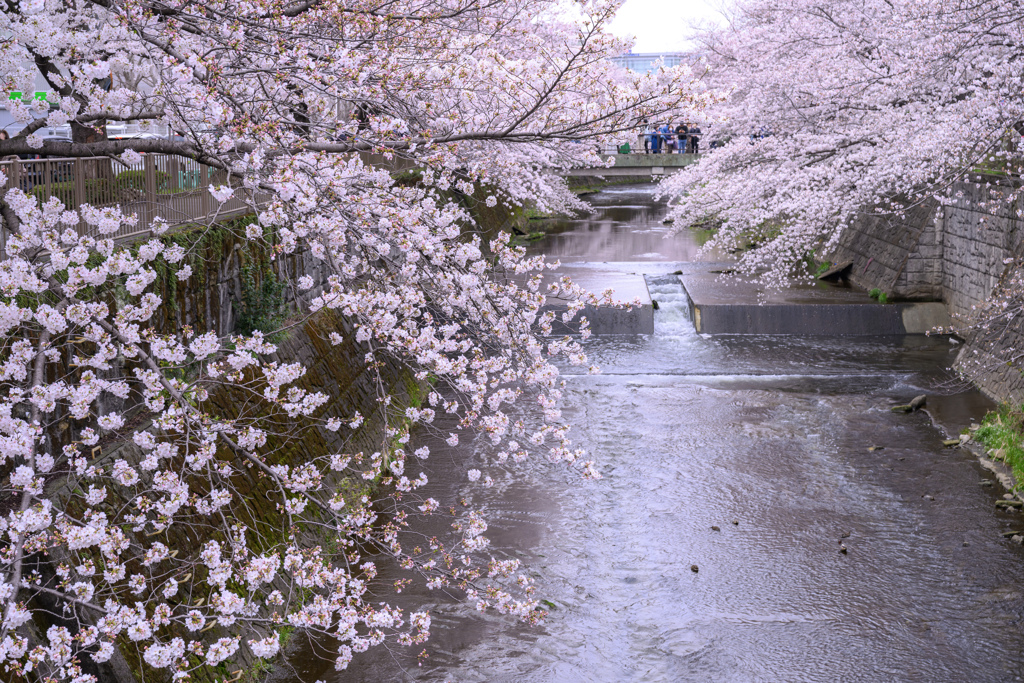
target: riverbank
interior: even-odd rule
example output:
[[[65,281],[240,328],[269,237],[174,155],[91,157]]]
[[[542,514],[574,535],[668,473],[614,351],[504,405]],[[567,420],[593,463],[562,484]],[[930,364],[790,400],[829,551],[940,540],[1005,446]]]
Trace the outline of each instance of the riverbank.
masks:
[[[164,422],[131,440],[133,432],[146,429],[155,398],[126,391],[100,407],[133,418],[106,430],[101,441],[87,439],[78,420],[50,425],[54,448],[77,453],[84,439],[90,467],[138,472],[133,482],[114,476],[115,485],[83,510],[81,482],[64,468],[45,478],[46,498],[75,519],[97,514],[113,523],[124,540],[118,560],[134,568],[149,567],[150,536],[163,534],[154,548],[170,549],[160,582],[175,574],[187,588],[187,599],[163,592],[173,610],[189,599],[200,619],[209,621],[199,634],[188,634],[180,618],[164,620],[160,639],[193,638],[199,655],[190,665],[187,677],[201,683],[229,680],[245,683],[262,680],[274,664],[267,650],[240,636],[254,623],[259,630],[280,622],[280,613],[315,595],[309,586],[298,592],[291,572],[277,573],[269,587],[230,587],[240,596],[256,601],[239,620],[215,617],[225,589],[223,581],[185,581],[211,563],[206,554],[229,534],[232,548],[255,548],[268,559],[300,552],[348,567],[353,586],[372,572],[354,563],[378,538],[358,527],[375,523],[377,511],[409,489],[393,473],[410,424],[407,409],[419,409],[425,383],[401,358],[381,357],[358,333],[359,320],[326,307],[309,314],[310,301],[324,292],[330,269],[307,250],[285,255],[274,247],[278,237],[271,228],[253,232],[254,217],[180,230],[159,238],[180,248],[179,259],[153,261],[152,293],[163,303],[151,320],[153,332],[190,337],[209,333],[234,347],[232,333],[269,332],[275,350],[259,349],[268,358],[267,379],[244,368],[249,356],[231,356],[243,379],[219,383],[197,363],[168,368],[168,377],[182,386],[201,387],[188,397],[197,414],[259,425],[252,445],[244,445],[248,435],[220,441],[203,431],[203,456],[219,464],[199,467],[186,452],[197,442],[175,440],[178,425]],[[165,485],[146,480],[158,460],[149,450],[166,446],[167,474],[175,481],[174,490],[211,491],[210,475],[225,488],[210,493],[217,503],[178,500],[163,521],[123,523],[125,511],[135,504],[147,511],[150,499],[137,493]],[[123,634],[105,661],[86,659],[87,673],[113,683],[169,680],[151,655]],[[31,597],[34,616],[20,631],[30,648],[52,641],[52,630],[72,623],[60,614],[69,612],[51,590]],[[59,546],[26,560],[40,583],[66,576],[68,564],[102,560],[86,546],[69,556]],[[484,197],[462,197],[473,220],[462,227],[475,234],[496,235],[519,217],[504,206],[488,207]],[[299,517],[308,500],[288,497],[280,480],[302,470],[311,488],[328,492],[332,514]],[[104,381],[118,379],[140,369],[130,358],[118,357],[105,369]],[[288,400],[265,387],[276,381],[273,368],[287,368]],[[203,660],[202,651],[232,641],[231,652],[213,662]],[[114,595],[126,605],[137,599],[120,583]],[[302,396],[316,402],[313,408],[292,409]],[[317,495],[308,499],[325,512],[328,504]],[[117,299],[118,293],[99,292],[96,300]],[[287,598],[262,601],[274,589]],[[280,631],[284,647],[293,628]]]

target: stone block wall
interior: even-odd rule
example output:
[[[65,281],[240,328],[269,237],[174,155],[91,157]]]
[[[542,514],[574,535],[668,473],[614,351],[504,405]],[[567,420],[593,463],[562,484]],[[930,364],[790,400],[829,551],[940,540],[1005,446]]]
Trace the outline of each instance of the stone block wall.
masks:
[[[1023,254],[1024,225],[1017,215],[1018,203],[1006,203],[1008,189],[995,184],[965,183],[957,184],[953,201],[943,206],[932,200],[910,209],[902,216],[864,214],[844,231],[829,258],[833,262],[853,261],[851,281],[867,289],[879,288],[893,299],[941,300],[945,302],[951,316],[967,320],[975,307],[986,301],[1005,273],[1004,260]]]
[[[962,182],[954,186],[954,198],[943,206],[932,200],[911,209],[901,217],[865,214],[846,229],[828,259],[835,262],[853,261],[851,281],[866,289],[880,288],[893,299],[941,300],[967,338],[956,364],[957,369],[991,397],[999,401],[1024,402],[1024,380],[1019,349],[1024,349],[1024,322],[995,309],[994,299],[1011,301],[1010,310],[1019,305],[1024,311],[1024,271],[1011,260],[1024,257],[1024,202],[1012,198],[1012,188],[1001,179],[991,178],[984,182]]]
[[[967,341],[957,359],[955,367],[961,374],[970,379],[985,393],[994,399],[1019,405],[1024,403],[1024,318],[1021,314],[1024,310],[1024,263],[1018,260],[1008,268],[987,301],[972,311],[973,325],[968,334]]]
[[[1006,329],[994,339],[969,339],[957,359],[954,368],[963,376],[969,379],[982,392],[994,400],[1019,405],[1024,404],[1024,371],[1019,360],[1012,360],[1017,355],[1015,351],[1024,345],[1024,332],[1019,324]]]
[[[335,453],[365,453],[384,452],[390,447],[385,428],[399,426],[401,412],[418,397],[419,387],[410,371],[392,360],[369,366],[365,359],[367,347],[354,341],[355,329],[351,322],[334,311],[324,310],[310,317],[281,340],[274,360],[303,363],[308,372],[292,385],[310,392],[323,392],[330,398],[316,414],[321,418],[337,417],[346,423],[357,411],[367,418],[359,428],[331,432],[300,419],[295,420],[254,399],[250,392],[226,386],[213,390],[201,409],[216,414],[243,415],[261,420],[269,431],[265,452],[269,463],[294,466]],[[279,506],[282,501],[279,492],[259,472],[239,467],[230,483],[237,494],[226,508],[233,522],[249,528],[249,547],[266,549],[285,543],[289,534],[296,533],[308,546],[319,545],[330,548],[336,541],[319,528],[303,525],[291,529]],[[194,560],[207,541],[219,538],[220,528],[200,515],[179,514],[175,525],[166,532],[167,545],[181,551],[181,558]],[[169,682],[165,672],[151,669],[142,659],[139,651],[122,638],[120,652],[101,678],[116,683]],[[246,671],[239,683],[262,680],[266,668],[242,641],[242,645],[227,663],[227,669]],[[374,494],[373,484],[354,477],[337,476],[332,480],[328,472],[327,486],[343,492],[347,500]],[[135,464],[145,455],[132,441],[112,442],[94,462],[107,464],[121,457]],[[224,677],[216,667],[201,667],[190,674],[194,683],[219,683]],[[231,627],[214,626],[201,637],[207,644],[236,633]],[[191,585],[191,598],[210,600],[214,591],[209,585]],[[280,578],[273,587],[287,594],[296,588]],[[222,446],[216,457],[227,462],[238,456]],[[345,341],[336,347],[328,339],[331,332],[341,333]],[[377,400],[382,390],[394,398],[389,407]],[[123,504],[114,490],[109,505],[112,516],[116,505]],[[187,639],[189,635],[181,630],[169,634]],[[190,476],[183,466],[183,476]]]
[[[836,248],[829,259],[836,263],[852,261],[851,281],[867,289],[879,288],[894,298],[933,300],[942,298],[941,287],[941,235],[936,225],[937,205],[932,201],[909,210],[902,216],[864,214],[845,229]]]
[[[921,225],[915,246],[904,259],[903,268],[899,273],[892,288],[895,295],[900,298],[930,300],[939,300],[945,298],[941,287],[943,268],[944,231],[943,214],[932,202],[913,213],[920,217]]]
[[[833,262],[853,261],[852,282],[866,289],[880,289],[896,299],[927,299],[944,301],[952,316],[968,318],[974,307],[986,300],[1004,274],[1004,259],[1022,254],[1023,225],[1017,213],[1019,203],[1007,204],[1009,188],[997,184],[961,182],[954,186],[954,200],[943,207],[933,200],[911,208],[901,216],[864,214],[845,229],[836,248],[828,257]]]
[[[157,262],[158,279],[155,286],[166,304],[161,307],[154,322],[158,332],[170,332],[181,329],[186,325],[199,330],[213,330],[223,337],[233,332],[246,297],[246,276],[255,276],[256,281],[268,276],[278,277],[283,284],[280,300],[282,311],[300,310],[320,293],[327,280],[328,271],[325,263],[316,259],[306,250],[273,258],[268,242],[246,239],[246,227],[254,221],[251,215],[211,227],[202,226],[173,233],[164,238],[183,247],[188,255],[183,262],[173,267]],[[314,279],[314,287],[301,292],[297,287],[298,277],[308,275]],[[186,264],[192,268],[192,276],[184,281],[178,281],[177,269]]]
[[[1021,221],[1016,214],[1016,204],[1008,205],[1005,200],[1007,189],[996,185],[961,183],[957,188],[954,203],[943,208],[944,227],[942,297],[952,315],[969,320],[975,307],[986,301],[1005,273],[1004,259],[1021,255]]]

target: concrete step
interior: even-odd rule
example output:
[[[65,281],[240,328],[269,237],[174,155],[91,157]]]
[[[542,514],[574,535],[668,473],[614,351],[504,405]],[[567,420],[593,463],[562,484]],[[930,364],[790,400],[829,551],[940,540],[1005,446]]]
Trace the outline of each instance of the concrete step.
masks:
[[[697,332],[707,334],[745,334],[855,336],[924,334],[938,326],[948,327],[951,320],[942,302],[906,302],[879,304],[861,290],[832,286],[821,283],[778,290],[765,290],[745,276],[710,272],[706,271],[681,275],[680,280],[690,300],[690,312]]]
[[[546,274],[545,281],[557,280],[563,275],[568,275],[575,282],[590,291],[599,294],[608,289],[613,290],[612,300],[622,306],[587,306],[569,323],[563,322],[559,314],[553,326],[554,335],[577,334],[579,330],[579,320],[583,315],[589,320],[591,333],[597,335],[654,334],[654,318],[653,305],[646,281],[642,274],[622,269],[629,268],[628,264],[598,264],[588,263],[564,265],[556,272]],[[543,311],[554,311],[560,314],[567,308],[567,303],[550,296]],[[624,304],[639,300],[639,304],[627,309]]]

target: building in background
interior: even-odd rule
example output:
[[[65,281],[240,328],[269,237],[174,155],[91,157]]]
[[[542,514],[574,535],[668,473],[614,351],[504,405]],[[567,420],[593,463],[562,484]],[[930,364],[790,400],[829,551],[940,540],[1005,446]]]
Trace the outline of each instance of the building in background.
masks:
[[[660,59],[665,67],[670,67],[679,65],[686,61],[686,55],[683,53],[631,53],[612,58],[611,61],[626,69],[639,73],[649,73],[653,71],[655,63]]]

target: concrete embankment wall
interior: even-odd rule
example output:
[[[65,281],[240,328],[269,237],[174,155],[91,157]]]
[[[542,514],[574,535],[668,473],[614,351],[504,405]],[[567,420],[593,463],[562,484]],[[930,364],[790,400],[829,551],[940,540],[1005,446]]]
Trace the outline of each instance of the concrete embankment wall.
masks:
[[[1022,207],[1021,200],[1006,201],[1013,189],[994,180],[986,183],[961,183],[954,187],[954,200],[944,206],[932,200],[909,210],[901,217],[865,214],[846,229],[828,259],[837,263],[852,261],[851,281],[867,289],[879,288],[892,299],[941,300],[967,337],[956,367],[988,395],[999,401],[1024,402],[1024,376],[1015,349],[1024,348],[1024,323],[1019,319],[1004,319],[986,329],[977,329],[977,323],[992,313],[984,310],[997,288],[1012,288],[1018,266],[1008,261],[1024,256],[1024,220],[1017,214]]]
[[[194,275],[180,283],[175,275],[176,269],[160,260],[156,266],[161,277],[157,285],[166,304],[158,311],[155,326],[160,333],[174,332],[186,325],[201,331],[216,330],[222,337],[237,329],[240,317],[248,311],[250,318],[271,317],[281,312],[301,310],[315,297],[322,293],[329,274],[327,263],[316,259],[306,250],[273,258],[268,245],[274,237],[267,233],[267,243],[246,238],[246,228],[255,219],[251,215],[220,225],[179,231],[164,238],[182,246],[188,256],[180,265],[190,265]],[[469,196],[452,191],[451,199],[465,207],[475,223],[465,231],[481,235],[484,240],[527,223],[523,209],[512,209],[500,203],[494,207],[488,207],[482,196]],[[313,288],[303,291],[298,288],[298,278],[306,274],[313,279]]]

